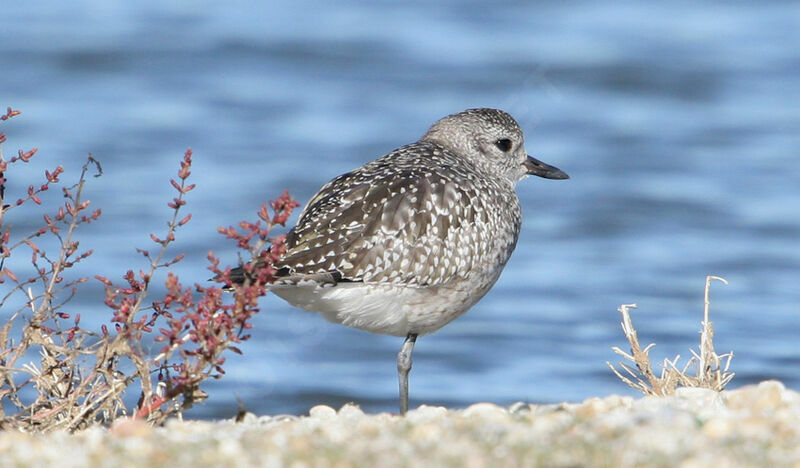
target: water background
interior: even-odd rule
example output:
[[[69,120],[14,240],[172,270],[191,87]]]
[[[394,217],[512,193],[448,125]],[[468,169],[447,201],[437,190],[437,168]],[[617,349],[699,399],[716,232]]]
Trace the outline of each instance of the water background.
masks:
[[[119,278],[128,269],[146,266],[133,248],[152,248],[147,235],[163,233],[173,192],[169,183],[187,146],[195,151],[192,179],[199,187],[188,196],[193,219],[180,233],[173,252],[188,255],[175,269],[185,283],[207,280],[205,254],[210,248],[230,263],[237,263],[235,251],[214,229],[254,217],[259,205],[287,188],[304,204],[325,181],[416,139],[438,118],[471,107],[500,107],[513,114],[526,132],[527,152],[570,173],[570,181],[525,180],[517,187],[524,209],[524,225],[518,248],[494,290],[466,315],[416,344],[410,402],[462,407],[483,400],[497,403],[574,401],[614,393],[635,394],[609,372],[605,362],[618,360],[610,346],[625,347],[617,306],[638,302],[634,317],[643,343],[654,341],[653,360],[688,354],[698,344],[705,275],[721,275],[731,283],[713,285],[711,310],[718,351],[735,350],[733,388],[772,377],[800,390],[800,15],[800,6],[794,2],[707,3],[457,2],[169,2],[146,0],[133,3],[88,1],[3,2],[0,6],[0,106],[23,110],[23,115],[0,125],[9,140],[2,146],[7,157],[20,149],[40,148],[33,161],[9,174],[8,197],[15,199],[57,164],[66,166],[65,181],[74,182],[89,151],[103,163],[104,175],[89,182],[87,196],[104,211],[100,221],[80,231],[81,244],[96,251],[75,273]],[[231,417],[240,397],[247,409],[259,413],[302,413],[317,403],[337,406],[352,400],[368,411],[397,411],[396,355],[403,340],[344,328],[267,296],[243,356],[229,355],[225,378],[203,387],[212,397],[190,411],[191,418]],[[97,326],[109,317],[99,285],[93,281],[67,308]],[[4,220],[22,231],[39,223],[41,212],[16,210]],[[27,254],[6,264],[20,271],[28,264]]]

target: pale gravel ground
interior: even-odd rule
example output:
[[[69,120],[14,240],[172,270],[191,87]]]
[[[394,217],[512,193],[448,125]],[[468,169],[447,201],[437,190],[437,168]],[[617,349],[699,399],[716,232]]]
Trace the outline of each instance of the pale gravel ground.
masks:
[[[109,430],[96,428],[73,434],[60,432],[43,435],[8,432],[0,434],[0,466],[109,466],[389,466],[683,466],[687,467],[704,466],[791,466],[800,467],[800,394],[773,380],[723,393],[700,389],[680,389],[675,397],[629,398],[614,395],[573,404],[541,405],[517,404],[508,409],[482,402],[460,411],[426,406],[410,411],[406,418],[385,413],[368,415],[350,404],[337,411],[324,405],[311,408],[309,416],[296,417],[247,416],[244,422],[172,421],[162,428],[151,428],[134,420],[119,423]]]

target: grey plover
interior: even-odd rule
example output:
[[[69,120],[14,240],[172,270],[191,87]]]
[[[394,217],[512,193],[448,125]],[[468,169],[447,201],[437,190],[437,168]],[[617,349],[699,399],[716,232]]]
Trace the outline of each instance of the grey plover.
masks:
[[[408,376],[412,363],[412,352],[417,336],[432,333],[467,311],[487,293],[497,280],[516,245],[521,225],[521,209],[514,185],[529,175],[552,179],[568,179],[567,173],[527,155],[521,128],[507,112],[482,107],[454,114],[437,121],[419,141],[399,148],[327,183],[305,206],[296,225],[286,236],[286,254],[276,265],[278,278],[270,290],[297,308],[320,313],[327,320],[374,333],[406,337],[397,358],[401,414],[408,410]],[[242,268],[232,271],[233,282],[244,280]]]

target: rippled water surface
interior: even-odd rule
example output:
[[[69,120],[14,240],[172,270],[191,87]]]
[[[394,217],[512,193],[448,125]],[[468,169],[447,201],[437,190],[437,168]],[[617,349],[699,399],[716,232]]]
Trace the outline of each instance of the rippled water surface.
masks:
[[[235,264],[235,251],[214,229],[252,218],[261,203],[288,188],[302,204],[327,180],[419,137],[437,118],[470,107],[501,107],[514,115],[526,132],[528,152],[569,172],[569,182],[527,179],[518,186],[526,218],[518,248],[494,290],[470,312],[437,333],[418,340],[411,380],[411,402],[463,406],[475,402],[552,402],[630,391],[608,371],[605,361],[617,359],[609,347],[625,345],[619,326],[619,304],[637,302],[634,318],[644,342],[656,341],[653,357],[686,356],[697,343],[705,275],[721,275],[731,283],[713,285],[711,307],[718,351],[735,350],[733,387],[772,377],[800,389],[800,48],[800,7],[788,2],[723,5],[553,2],[464,3],[280,2],[138,2],[125,5],[90,0],[79,2],[2,3],[0,105],[21,109],[25,114],[1,125],[8,138],[4,151],[40,147],[34,162],[11,175],[8,191],[16,195],[58,162],[73,181],[88,151],[103,163],[104,175],[88,184],[88,197],[105,212],[100,222],[82,231],[81,242],[97,252],[78,272],[119,277],[130,267],[143,267],[133,247],[149,247],[148,233],[163,231],[172,192],[168,182],[187,146],[196,151],[192,178],[199,185],[189,198],[193,221],[179,233],[176,251],[186,251],[187,259],[175,268],[185,282],[206,281],[205,254],[210,249]],[[229,357],[225,378],[205,386],[212,398],[192,410],[193,417],[227,417],[235,412],[237,395],[255,413],[302,413],[313,404],[355,402],[370,411],[396,410],[396,355],[402,340],[344,328],[267,296],[243,356]],[[99,286],[92,285],[69,306],[98,324],[108,316]],[[7,221],[21,228],[38,222],[39,213],[27,212]]]

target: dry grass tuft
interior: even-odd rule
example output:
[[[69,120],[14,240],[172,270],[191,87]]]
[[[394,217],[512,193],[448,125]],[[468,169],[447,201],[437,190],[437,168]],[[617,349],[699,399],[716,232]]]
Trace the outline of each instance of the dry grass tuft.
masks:
[[[709,320],[709,291],[711,280],[718,280],[728,285],[725,279],[715,276],[707,276],[705,285],[704,318],[702,325],[699,353],[691,349],[692,357],[680,370],[677,365],[680,355],[671,360],[665,358],[660,376],[655,376],[648,353],[655,344],[651,343],[642,349],[639,343],[637,333],[632,323],[629,309],[636,308],[636,304],[621,305],[619,309],[623,317],[622,328],[631,346],[630,355],[617,347],[612,348],[615,352],[634,364],[635,368],[623,362],[617,363],[627,375],[619,371],[610,362],[606,363],[623,382],[647,395],[671,396],[678,386],[708,388],[717,391],[723,390],[735,374],[728,369],[734,352],[717,355],[713,345],[713,324]],[[694,375],[688,375],[690,368],[694,368]]]

